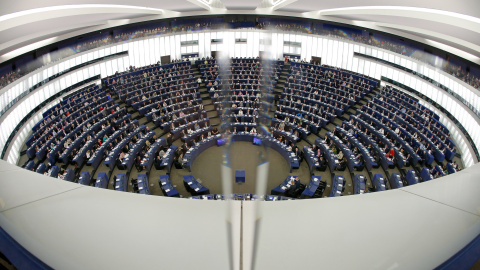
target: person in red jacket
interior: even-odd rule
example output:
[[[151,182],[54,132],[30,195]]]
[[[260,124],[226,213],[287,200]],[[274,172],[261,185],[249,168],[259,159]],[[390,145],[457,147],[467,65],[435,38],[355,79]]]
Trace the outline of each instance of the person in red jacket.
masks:
[[[390,148],[390,150],[387,154],[386,152],[386,157],[388,157],[392,159],[394,158],[394,156],[395,152],[393,148]]]

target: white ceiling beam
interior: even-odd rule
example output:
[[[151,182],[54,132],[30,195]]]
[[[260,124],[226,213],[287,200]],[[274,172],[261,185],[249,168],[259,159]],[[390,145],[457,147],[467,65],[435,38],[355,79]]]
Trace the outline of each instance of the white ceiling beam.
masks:
[[[42,31],[35,32],[29,35],[19,37],[0,44],[0,55],[5,52],[7,52],[12,48],[19,44],[23,44],[32,43],[38,42],[39,39],[43,40],[50,36],[55,35],[55,33],[60,33],[65,32],[69,30],[72,32],[76,29],[83,29],[89,27],[104,25],[107,22],[97,22],[91,23],[87,23],[75,25],[75,29],[72,29],[72,26],[66,26],[53,29],[55,32],[49,29]]]
[[[380,27],[391,28],[396,29],[402,31],[407,31],[422,35],[428,36],[440,40],[447,41],[464,45],[465,47],[469,47],[475,51],[480,51],[480,46],[470,42],[463,39],[457,38],[456,37],[444,34],[438,31],[434,31],[423,29],[418,27],[414,27],[402,25],[386,23],[382,23],[378,22],[375,24]]]
[[[226,8],[222,2],[220,1],[222,0],[187,0],[187,1],[203,8],[209,11],[215,11],[226,10]]]
[[[34,23],[39,21],[72,16],[99,14],[148,14],[157,15],[162,14],[165,10],[135,6],[86,4],[84,5],[73,5],[57,6],[33,9],[5,15],[0,17],[0,32],[9,29],[23,25]]]
[[[471,55],[466,59],[472,59],[471,61],[479,58],[469,52],[480,52],[480,46],[464,40],[449,35],[443,34],[439,32],[427,30],[415,27],[385,23],[375,23],[377,26],[386,28],[391,31],[391,29],[411,32],[402,34],[402,36],[411,35],[422,36],[426,36],[430,39],[426,39],[430,44],[436,47],[440,44],[450,47],[450,51],[455,51],[459,54],[460,50],[449,45],[446,43],[455,43],[468,49],[462,51],[469,53]]]
[[[262,0],[256,9],[257,11],[264,12],[272,12],[280,8],[282,8],[293,3],[297,1],[298,0]]]
[[[304,15],[310,17],[327,16],[336,17],[360,15],[389,16],[426,20],[434,22],[441,23],[463,28],[480,34],[480,19],[475,17],[470,16],[449,11],[415,7],[393,6],[361,6],[359,7],[353,7],[322,10],[309,12],[305,12]]]

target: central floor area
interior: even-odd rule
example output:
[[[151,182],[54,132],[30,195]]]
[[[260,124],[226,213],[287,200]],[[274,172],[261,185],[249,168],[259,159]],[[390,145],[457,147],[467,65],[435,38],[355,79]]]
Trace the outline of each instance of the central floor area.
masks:
[[[233,183],[233,193],[255,193],[256,185],[256,181],[257,167],[260,161],[259,154],[264,148],[261,146],[254,145],[250,142],[233,142],[229,149],[230,153],[230,166],[232,170],[232,180],[234,183],[234,173],[236,169],[241,169],[245,170],[246,182],[241,184]],[[205,186],[209,188],[211,193],[222,193],[221,164],[228,148],[225,146],[215,146],[209,148],[200,154],[195,160],[192,169],[192,174],[197,180],[200,179]],[[289,174],[289,167],[286,161],[281,154],[271,148],[267,148],[268,154],[269,168],[267,182],[267,193],[283,181]]]

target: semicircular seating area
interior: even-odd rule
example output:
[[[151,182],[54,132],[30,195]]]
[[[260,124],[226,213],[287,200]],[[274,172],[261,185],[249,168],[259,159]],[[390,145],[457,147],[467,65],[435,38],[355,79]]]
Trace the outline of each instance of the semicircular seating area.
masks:
[[[190,176],[194,160],[206,149],[224,144],[225,140],[238,141],[261,142],[279,152],[285,159],[293,176],[278,180],[271,192],[280,199],[285,197],[304,198],[349,195],[392,189],[434,179],[459,170],[458,155],[448,129],[439,120],[439,116],[422,105],[416,98],[390,86],[380,86],[378,81],[355,73],[330,67],[298,62],[271,61],[266,62],[258,58],[231,58],[228,69],[212,58],[161,65],[157,64],[138,68],[132,66],[126,71],[103,79],[105,86],[91,85],[66,96],[43,114],[43,119],[32,128],[32,134],[25,143],[25,153],[19,162],[24,168],[61,179],[97,187],[146,194],[189,197],[199,195],[185,184],[184,178]],[[218,199],[214,196],[194,198]],[[255,197],[242,195],[242,199]]]

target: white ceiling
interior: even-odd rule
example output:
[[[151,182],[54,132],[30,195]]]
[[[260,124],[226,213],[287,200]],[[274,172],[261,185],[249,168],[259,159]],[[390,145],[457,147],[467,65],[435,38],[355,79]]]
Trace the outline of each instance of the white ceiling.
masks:
[[[393,0],[388,2],[381,0],[365,0],[361,1],[349,0],[324,1],[312,0],[179,0],[175,1],[157,0],[138,0],[134,2],[129,0],[51,0],[45,1],[23,0],[8,0],[0,2],[0,63],[25,52],[21,47],[50,38],[54,42],[80,34],[126,24],[157,19],[197,15],[226,14],[258,14],[288,16],[295,16],[354,25],[395,34],[429,44],[434,44],[440,48],[475,62],[480,63],[480,24],[480,6],[477,0],[443,1],[419,0]]]

